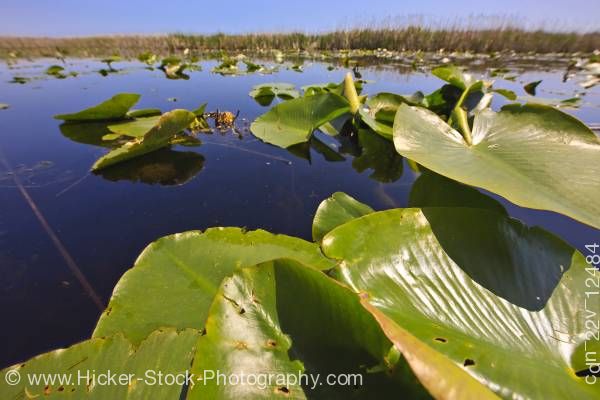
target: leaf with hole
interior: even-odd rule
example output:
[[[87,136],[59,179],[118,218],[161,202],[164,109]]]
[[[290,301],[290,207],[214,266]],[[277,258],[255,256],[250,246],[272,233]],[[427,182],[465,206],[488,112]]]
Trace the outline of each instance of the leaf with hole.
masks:
[[[280,259],[255,266],[240,269],[223,281],[210,308],[206,326],[206,335],[199,339],[191,373],[200,375],[207,371],[219,371],[227,376],[260,375],[273,377],[262,385],[246,381],[234,386],[220,384],[213,378],[202,385],[196,385],[190,389],[188,399],[228,399],[232,398],[255,399],[273,398],[316,399],[329,399],[402,397],[420,399],[429,397],[402,360],[384,360],[390,352],[391,344],[370,314],[360,306],[358,296],[321,272],[292,260]],[[324,379],[331,374],[350,376],[361,380],[355,384],[327,385],[325,381],[316,382],[312,379]],[[304,381],[280,378],[292,375],[297,377],[305,372]]]
[[[107,336],[121,332],[134,343],[138,343],[154,330],[163,327],[203,329],[209,306],[223,279],[232,274],[236,268],[251,265],[281,257],[293,258],[320,269],[330,269],[335,265],[321,254],[318,245],[284,235],[276,235],[261,230],[246,232],[239,228],[211,228],[204,232],[192,231],[164,237],[149,245],[138,258],[133,268],[126,272],[117,284],[106,311],[102,315],[94,332],[93,337]]]
[[[446,208],[399,209],[373,213],[351,221],[336,228],[322,239],[324,254],[341,262],[332,274],[358,292],[364,293],[365,302],[382,316],[449,359],[504,398],[597,398],[600,394],[600,386],[588,384],[575,374],[587,368],[582,350],[589,333],[585,324],[586,316],[581,310],[588,309],[590,313],[600,313],[600,304],[586,302],[586,282],[592,270],[579,252],[555,236],[539,228],[531,228],[492,209]],[[460,387],[464,382],[458,379],[453,386]],[[445,385],[449,382],[442,380],[432,385]],[[393,338],[383,320],[382,327]],[[435,362],[433,357],[426,364]]]

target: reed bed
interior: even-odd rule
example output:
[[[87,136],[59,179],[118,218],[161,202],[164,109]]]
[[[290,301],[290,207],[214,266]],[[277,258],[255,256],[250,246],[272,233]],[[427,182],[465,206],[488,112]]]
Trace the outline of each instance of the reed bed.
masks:
[[[518,53],[590,53],[600,48],[600,32],[577,33],[573,32],[554,32],[506,27],[494,29],[478,29],[464,28],[436,29],[417,26],[410,26],[402,28],[368,28],[341,30],[319,34],[295,33],[217,34],[206,35],[188,34],[173,34],[150,36],[133,35],[59,38],[39,37],[0,37],[0,56],[23,56],[27,57],[54,56],[58,53],[71,56],[99,56],[116,54],[133,57],[143,51],[151,51],[158,54],[171,54],[187,48],[200,52],[220,51],[229,52],[259,52],[274,49],[285,51],[310,51],[365,50],[386,49],[390,51],[436,51],[485,53],[511,51]]]

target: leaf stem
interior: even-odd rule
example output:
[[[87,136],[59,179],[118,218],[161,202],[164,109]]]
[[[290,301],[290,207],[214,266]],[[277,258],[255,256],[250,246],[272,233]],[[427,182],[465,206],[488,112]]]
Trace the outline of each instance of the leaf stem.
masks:
[[[472,145],[472,136],[471,131],[468,120],[468,116],[466,110],[462,106],[462,105],[470,91],[470,87],[466,87],[461,96],[457,102],[452,112],[451,116],[451,120],[456,122],[456,124],[466,143],[470,146]]]

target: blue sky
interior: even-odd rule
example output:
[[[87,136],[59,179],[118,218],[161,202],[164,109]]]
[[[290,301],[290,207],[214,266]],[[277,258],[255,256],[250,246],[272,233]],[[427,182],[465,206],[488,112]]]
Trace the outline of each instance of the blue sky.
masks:
[[[316,32],[348,27],[383,24],[401,24],[407,21],[424,21],[447,25],[457,21],[475,21],[479,15],[513,19],[530,27],[545,27],[549,29],[589,31],[600,29],[600,0],[509,0],[484,1],[454,0],[450,1],[416,0],[409,1],[395,0],[319,0],[245,0],[216,0],[212,1],[172,0],[153,1],[145,0],[0,0],[0,35],[61,36],[131,33],[149,34],[178,32],[191,33],[206,33],[223,32],[227,33],[293,31]],[[486,23],[491,24],[495,18],[485,18]]]

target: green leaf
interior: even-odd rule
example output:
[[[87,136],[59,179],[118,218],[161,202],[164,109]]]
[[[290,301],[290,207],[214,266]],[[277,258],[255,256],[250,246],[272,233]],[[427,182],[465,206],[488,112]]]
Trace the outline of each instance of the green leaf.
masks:
[[[411,367],[413,372],[434,398],[438,399],[455,400],[471,399],[476,400],[487,400],[499,399],[496,395],[443,355],[399,326],[394,321],[364,299],[362,303],[365,308],[372,313],[388,337],[402,354]]]
[[[517,99],[517,96],[515,92],[511,90],[498,88],[499,89],[493,89],[492,92],[497,93],[501,95],[507,99],[513,101]]]
[[[196,109],[191,112],[197,117],[203,117],[204,114],[208,103],[203,103]]]
[[[124,93],[113,96],[112,98],[97,105],[75,113],[55,115],[53,118],[68,121],[86,121],[109,120],[123,119],[129,110],[136,104],[140,97],[138,94]]]
[[[441,67],[437,67],[430,72],[435,76],[441,79],[462,90],[464,90],[468,88],[477,82],[470,74],[464,72],[459,68],[455,66],[445,66]]]
[[[468,147],[461,135],[433,113],[425,109],[401,105],[398,110],[394,126],[394,143],[398,152],[431,170],[455,180],[494,192],[521,206],[558,212],[600,229],[600,202],[589,201],[600,196],[600,141],[585,125],[576,119],[551,107],[531,104],[505,106],[500,113],[484,110],[476,115],[473,130],[473,145]]]
[[[370,97],[365,104],[369,110],[361,108],[359,112],[362,121],[377,133],[387,139],[393,138],[393,132],[392,128],[395,114],[400,104],[406,103],[411,105],[416,103],[402,96],[392,93],[382,92]]]
[[[336,227],[361,216],[375,212],[372,208],[358,201],[352,197],[342,192],[335,192],[327,199],[320,203],[314,216],[312,228],[312,236],[314,241],[319,242],[329,232]]]
[[[140,54],[139,54],[137,58],[140,62],[142,62],[150,66],[154,64],[157,60],[158,59],[157,55],[150,52],[145,52]]]
[[[249,94],[252,97],[261,105],[266,106],[270,104],[275,97],[278,97],[284,99],[290,99],[299,97],[299,93],[293,84],[285,83],[267,83],[263,84],[255,85],[252,89]]]
[[[242,62],[246,65],[246,72],[250,73],[259,71],[263,70],[264,67],[261,65],[246,60]]]
[[[230,275],[238,267],[250,265],[281,257],[293,258],[320,269],[330,269],[334,264],[322,255],[317,245],[303,240],[283,235],[275,235],[261,230],[246,232],[238,228],[212,228],[204,232],[192,231],[164,237],[149,245],[138,258],[133,268],[126,272],[116,286],[106,311],[102,315],[94,332],[93,337],[107,336],[120,332],[137,344],[151,332],[160,327],[192,328],[201,329],[204,325],[210,304],[223,278]]]
[[[531,82],[525,85],[524,86],[523,88],[527,94],[534,96],[536,95],[536,89],[538,85],[542,82],[542,80],[538,80],[538,81]]]
[[[194,114],[186,110],[173,110],[162,115],[156,122],[154,126],[142,136],[128,142],[110,152],[97,160],[92,167],[93,172],[94,171],[152,152],[164,147],[169,146],[175,135],[187,128],[193,122],[195,118]],[[123,131],[134,134],[146,128],[135,123],[140,120],[134,121],[133,128],[130,126]],[[148,117],[143,120],[155,119],[157,117]],[[124,128],[122,126],[118,129]]]
[[[185,375],[192,360],[194,346],[199,336],[199,331],[189,329],[178,332],[174,328],[154,332],[137,347],[120,335],[104,338],[91,339],[72,346],[66,349],[61,349],[40,355],[20,364],[1,370],[2,382],[0,386],[0,399],[48,398],[99,399],[145,399],[150,398],[177,399],[183,389],[182,385],[172,384],[152,384],[152,375],[158,383],[158,372],[162,373],[164,383],[166,375]],[[39,379],[44,373],[48,379],[55,375],[56,384],[30,384],[28,380],[34,378],[35,373]],[[10,371],[17,371],[21,377],[20,383],[13,386],[5,384],[5,376]],[[113,376],[114,381],[107,381],[111,384],[101,384],[100,374],[109,374]],[[70,384],[57,382],[59,376],[72,380]],[[131,380],[119,381],[121,375],[131,375]],[[95,376],[97,381],[92,381]]]
[[[202,375],[207,371],[219,371],[227,376],[258,375],[271,376],[270,381],[260,385],[242,382],[236,386],[219,384],[215,379],[208,379],[190,389],[188,399],[255,399],[276,398],[313,399],[384,398],[388,397],[427,398],[427,394],[407,369],[401,370],[403,362],[398,363],[396,373],[392,370],[393,364],[383,362],[391,345],[371,315],[362,308],[356,295],[321,272],[291,260],[277,260],[257,266],[239,269],[231,277],[224,280],[210,309],[205,334],[198,342],[192,373]],[[324,378],[330,374],[360,374],[362,382],[356,385],[327,385]],[[323,379],[313,386],[312,380],[309,384],[281,381],[281,376],[293,375],[297,376],[301,373],[311,374],[311,379]],[[369,372],[369,367],[380,367],[380,372]]]
[[[313,131],[322,125],[350,111],[348,103],[343,97],[330,93],[316,94],[286,101],[277,105],[267,112],[259,117],[251,124],[250,129],[253,134],[265,142],[284,148],[308,141]]]
[[[108,129],[119,136],[138,137],[143,137],[147,133],[155,126],[156,126],[161,117],[159,114],[158,116],[140,117],[132,121],[126,121],[108,125]]]
[[[63,73],[64,69],[65,68],[59,65],[52,65],[46,69],[45,73],[48,75],[54,76],[60,78],[66,78],[66,77]]]
[[[589,332],[597,333],[597,329],[585,327],[586,314],[599,315],[600,303],[586,301],[586,280],[599,272],[588,267],[583,256],[563,241],[539,228],[528,228],[518,221],[491,210],[462,208],[431,208],[427,209],[400,209],[374,213],[351,221],[335,229],[323,238],[322,247],[325,255],[342,261],[334,274],[357,292],[364,293],[365,301],[404,330],[448,358],[503,398],[599,398],[600,386],[588,384],[574,373],[586,368],[584,355],[580,351]],[[454,382],[454,387],[460,387],[467,382],[461,379]],[[422,382],[434,393],[428,383]]]
[[[155,116],[160,115],[162,114],[161,110],[156,108],[149,108],[145,109],[141,109],[128,111],[126,115],[129,118],[138,118]]]

